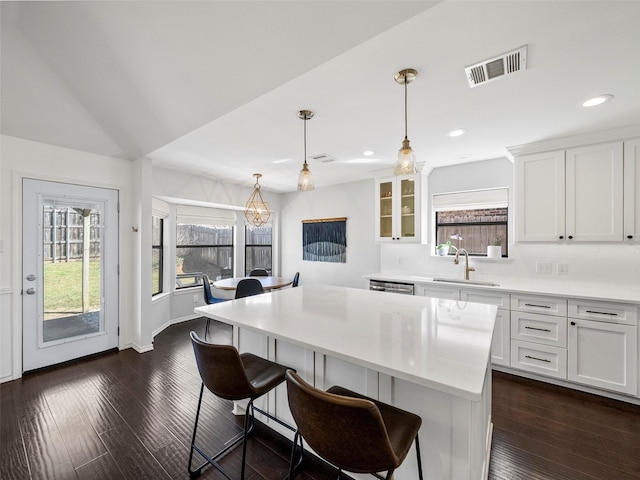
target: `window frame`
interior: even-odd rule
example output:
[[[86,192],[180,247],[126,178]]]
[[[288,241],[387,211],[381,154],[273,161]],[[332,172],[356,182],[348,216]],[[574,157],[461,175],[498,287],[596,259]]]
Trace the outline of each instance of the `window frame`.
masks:
[[[451,240],[451,245],[464,248],[464,238],[460,241],[447,238],[440,242],[438,237],[439,229],[447,227],[456,227],[460,228],[479,227],[504,226],[504,234],[500,234],[502,250],[500,258],[509,258],[510,203],[510,187],[495,187],[475,190],[436,193],[432,195],[433,234],[434,241],[431,256],[439,256],[434,246]],[[444,212],[464,212],[490,210],[505,209],[503,216],[505,220],[490,220],[475,222],[464,221],[448,222],[439,222],[439,213]],[[484,252],[468,252],[469,255],[478,258],[489,258],[486,247],[492,245],[491,240],[487,235],[488,241]],[[455,255],[455,248],[451,248],[448,255]],[[460,230],[453,233],[461,234]]]
[[[152,215],[152,233],[151,237],[152,259],[152,297],[160,294],[164,292],[164,249],[165,217],[153,214]],[[158,259],[159,263],[158,272],[159,277],[158,280],[158,286],[159,290],[154,291],[153,284],[154,275],[153,264],[153,252],[157,250],[158,252]],[[160,243],[155,245],[153,232],[154,226],[154,219],[158,219],[160,222]]]

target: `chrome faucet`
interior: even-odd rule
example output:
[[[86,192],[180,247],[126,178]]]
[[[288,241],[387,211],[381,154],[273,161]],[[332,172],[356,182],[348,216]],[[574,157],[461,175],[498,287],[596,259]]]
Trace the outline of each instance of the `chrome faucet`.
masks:
[[[454,260],[454,264],[459,264],[459,255],[461,251],[464,253],[465,257],[465,280],[469,280],[469,272],[471,271],[475,271],[475,267],[469,267],[469,259],[467,250],[463,248],[457,248]]]

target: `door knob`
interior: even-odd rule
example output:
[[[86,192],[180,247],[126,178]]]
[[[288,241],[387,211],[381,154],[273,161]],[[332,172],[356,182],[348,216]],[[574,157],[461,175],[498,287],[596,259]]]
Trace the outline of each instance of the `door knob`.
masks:
[[[36,292],[35,288],[28,288],[26,291],[27,294],[30,295],[34,295]]]

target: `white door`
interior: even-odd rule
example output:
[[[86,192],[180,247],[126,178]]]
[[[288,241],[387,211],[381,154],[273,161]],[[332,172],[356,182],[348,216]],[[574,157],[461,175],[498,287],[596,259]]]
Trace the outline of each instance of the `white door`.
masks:
[[[118,228],[118,192],[114,190],[43,181],[23,179],[23,265],[22,269],[23,289],[23,371],[29,371],[118,347],[118,278],[117,274]]]

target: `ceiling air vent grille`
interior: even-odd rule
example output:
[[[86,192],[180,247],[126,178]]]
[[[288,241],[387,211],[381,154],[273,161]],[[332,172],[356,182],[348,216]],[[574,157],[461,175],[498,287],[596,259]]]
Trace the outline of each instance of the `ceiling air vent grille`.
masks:
[[[329,163],[335,161],[335,159],[327,154],[322,153],[324,154],[320,154],[311,156],[311,159],[323,163]]]
[[[515,50],[470,66],[466,67],[465,71],[470,87],[472,88],[477,86],[517,72],[526,69],[527,46],[523,46]]]

